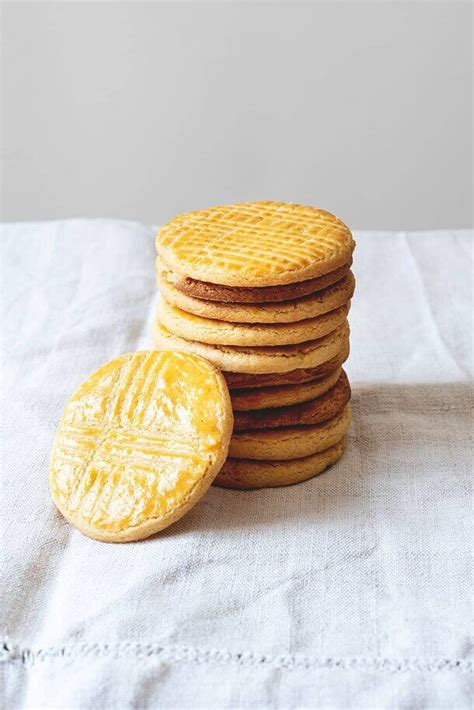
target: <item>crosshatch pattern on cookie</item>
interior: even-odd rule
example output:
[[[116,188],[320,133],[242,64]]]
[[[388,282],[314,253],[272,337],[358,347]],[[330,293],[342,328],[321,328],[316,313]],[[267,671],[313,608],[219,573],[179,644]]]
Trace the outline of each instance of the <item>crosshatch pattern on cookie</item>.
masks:
[[[157,237],[156,244],[158,253],[167,265],[190,277],[231,285],[265,285],[290,283],[326,273],[346,263],[350,258],[354,245],[351,232],[341,220],[326,211],[297,204],[269,202],[257,202],[223,206],[181,215],[162,227]]]

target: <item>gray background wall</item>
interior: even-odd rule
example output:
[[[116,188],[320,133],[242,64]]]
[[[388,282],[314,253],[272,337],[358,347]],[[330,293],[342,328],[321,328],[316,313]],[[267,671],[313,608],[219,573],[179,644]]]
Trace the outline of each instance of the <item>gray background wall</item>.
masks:
[[[2,44],[2,217],[8,221],[83,216],[109,216],[159,223],[179,212],[225,202],[252,199],[284,199],[320,205],[342,216],[352,227],[408,229],[469,226],[471,222],[472,137],[471,10],[470,2],[353,2],[96,3],[7,3],[3,5]]]

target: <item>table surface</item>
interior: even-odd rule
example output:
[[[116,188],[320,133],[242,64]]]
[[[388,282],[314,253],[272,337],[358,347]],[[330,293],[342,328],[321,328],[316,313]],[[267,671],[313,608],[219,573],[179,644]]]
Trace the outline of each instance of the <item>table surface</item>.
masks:
[[[347,455],[326,473],[302,485],[244,493],[213,488],[185,518],[152,539],[128,545],[109,545],[86,539],[65,522],[51,503],[47,481],[49,452],[60,413],[72,390],[102,363],[122,353],[151,346],[150,332],[155,300],[153,229],[134,223],[105,220],[70,221],[2,226],[4,463],[3,508],[5,561],[2,583],[4,642],[2,655],[7,707],[116,708],[469,708],[472,657],[471,616],[470,418],[472,370],[472,231],[356,233],[355,272],[358,284],[351,311],[351,355],[346,368],[353,386],[353,423]]]

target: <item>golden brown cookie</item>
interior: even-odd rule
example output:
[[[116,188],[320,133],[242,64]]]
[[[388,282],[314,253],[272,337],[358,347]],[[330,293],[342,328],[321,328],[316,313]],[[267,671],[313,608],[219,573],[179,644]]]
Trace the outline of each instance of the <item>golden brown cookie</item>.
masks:
[[[159,257],[174,272],[201,281],[239,287],[261,287],[293,283],[324,275],[347,264],[351,260],[354,243],[350,230],[341,220],[324,210],[296,204],[266,201],[227,205],[187,213],[176,217],[162,227],[156,239],[156,246]]]
[[[306,383],[256,388],[250,388],[230,391],[233,411],[246,411],[288,406],[315,399],[323,394],[336,384],[341,374],[341,367],[323,378],[316,379]]]
[[[318,366],[311,368],[301,368],[285,372],[254,374],[224,371],[223,374],[230,390],[246,388],[257,388],[271,386],[283,386],[293,384],[299,384],[323,378],[334,372],[336,369],[340,368],[347,359],[350,351],[349,343],[349,339],[346,339],[340,352],[334,357]]]
[[[157,305],[157,320],[173,334],[183,338],[209,344],[239,346],[265,346],[284,345],[300,343],[322,337],[335,330],[346,320],[350,305],[349,302],[334,310],[314,318],[298,321],[294,323],[278,323],[272,324],[248,323],[242,324],[206,318],[188,313],[168,303],[163,297],[159,297]]]
[[[218,302],[220,304],[255,304],[274,303],[298,299],[322,290],[338,282],[349,275],[352,259],[346,264],[322,276],[307,280],[288,284],[273,286],[249,288],[228,286],[200,281],[172,272],[157,257],[156,262],[157,275],[163,274],[167,282],[182,294],[195,299]]]
[[[270,409],[234,412],[234,432],[292,426],[307,424],[316,424],[334,417],[341,412],[350,400],[351,392],[347,376],[343,370],[341,375],[334,386],[319,397],[313,400],[290,406]]]
[[[226,458],[233,422],[230,400],[226,384],[220,372],[204,359],[190,354],[155,351],[128,353],[104,365],[76,389],[65,408],[55,437],[50,466],[50,488],[54,502],[66,519],[87,536],[107,542],[121,542],[142,539],[166,527],[181,517],[204,495]]]
[[[351,421],[350,408],[348,404],[341,413],[329,420],[313,425],[299,426],[241,432],[234,432],[229,446],[229,456],[233,458],[243,458],[263,460],[287,460],[305,457],[326,449],[337,443],[348,431]]]
[[[289,461],[264,461],[260,460],[228,458],[215,480],[213,485],[226,488],[241,489],[251,489],[282,486],[295,484],[309,479],[323,472],[330,466],[340,459],[345,450],[346,442],[344,438],[341,441],[325,450],[310,456]]]
[[[183,311],[209,319],[214,319],[236,323],[291,323],[317,317],[340,307],[349,301],[354,292],[355,282],[352,272],[336,283],[311,295],[293,300],[276,303],[247,304],[229,303],[220,303],[213,301],[208,301],[186,295],[176,288],[168,278],[166,269],[162,268],[157,270],[157,285],[162,296],[172,305]]]
[[[331,333],[321,338],[296,345],[256,347],[246,347],[215,345],[185,339],[175,335],[155,320],[153,328],[153,340],[156,347],[165,350],[178,350],[195,353],[207,359],[215,365],[226,371],[253,373],[285,372],[301,368],[314,368],[336,356],[347,344],[349,336],[349,325],[345,323]]]

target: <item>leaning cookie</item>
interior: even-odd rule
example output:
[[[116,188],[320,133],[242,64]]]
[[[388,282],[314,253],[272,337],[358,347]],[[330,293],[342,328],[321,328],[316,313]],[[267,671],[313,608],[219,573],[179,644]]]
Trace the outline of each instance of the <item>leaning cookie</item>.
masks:
[[[85,535],[105,542],[124,542],[145,538],[165,528],[180,518],[205,494],[226,458],[233,424],[232,411],[227,387],[221,373],[207,361],[192,354],[154,351],[126,354],[104,365],[76,389],[66,406],[55,437],[50,466],[50,490],[56,506],[67,520]]]

